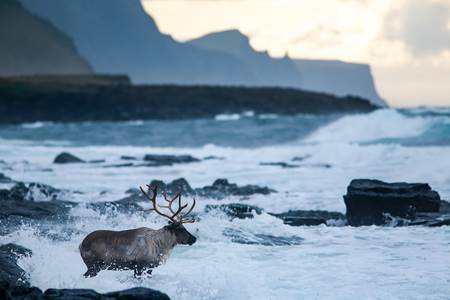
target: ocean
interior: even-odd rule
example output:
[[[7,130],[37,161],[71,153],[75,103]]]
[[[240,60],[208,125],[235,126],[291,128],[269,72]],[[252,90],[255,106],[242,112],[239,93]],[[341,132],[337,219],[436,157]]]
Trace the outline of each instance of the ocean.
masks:
[[[338,223],[329,225],[292,227],[269,214],[301,209],[346,212],[342,196],[351,180],[357,178],[369,178],[392,182],[426,182],[446,200],[450,200],[450,108],[417,108],[413,109],[383,109],[367,114],[318,116],[314,115],[281,116],[275,115],[258,115],[250,111],[241,114],[219,115],[214,119],[167,121],[152,121],[59,123],[43,122],[0,126],[0,172],[15,180],[27,182],[40,182],[64,190],[66,199],[81,204],[71,211],[72,222],[40,228],[24,225],[18,230],[0,237],[0,244],[14,242],[33,250],[33,256],[20,259],[18,264],[30,274],[30,283],[40,288],[92,288],[102,292],[141,286],[157,289],[168,294],[173,299],[448,299],[450,294],[450,228],[446,226],[436,228],[379,226],[351,227]],[[86,207],[85,203],[117,200],[125,197],[128,189],[144,185],[154,179],[169,181],[184,177],[195,188],[209,185],[220,177],[241,185],[252,184],[274,188],[278,193],[245,197],[230,197],[220,200],[198,198],[195,210],[200,220],[185,227],[199,239],[193,246],[177,246],[166,264],[155,269],[151,277],[135,279],[132,271],[103,271],[95,278],[84,278],[85,267],[77,248],[85,234],[98,229],[121,230],[145,226],[155,228],[164,226],[166,221],[149,212],[148,215],[102,214]],[[193,163],[159,167],[104,167],[123,163],[121,156],[142,157],[146,154],[189,154],[200,159],[212,156],[217,158]],[[204,213],[206,204],[223,204],[236,202],[255,205],[265,210],[251,219],[230,219],[220,213]],[[69,152],[86,160],[106,160],[100,163],[56,165],[52,163],[55,156],[62,152]],[[271,236],[294,241],[285,245],[269,245],[257,242],[260,236]],[[244,244],[233,241],[228,232],[234,232],[255,243]],[[260,165],[275,162],[294,164],[296,168],[283,168],[277,165]]]

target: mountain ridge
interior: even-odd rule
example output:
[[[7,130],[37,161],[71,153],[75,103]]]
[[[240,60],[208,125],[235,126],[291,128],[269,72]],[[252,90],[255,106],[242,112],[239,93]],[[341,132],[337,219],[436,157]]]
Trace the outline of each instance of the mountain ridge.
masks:
[[[0,3],[0,76],[29,75],[41,73],[54,74],[66,74],[77,73],[82,74],[91,73],[91,68],[86,60],[79,55],[71,39],[48,21],[27,11],[20,3],[15,0],[1,0]]]
[[[385,101],[379,96],[376,90],[370,67],[368,64],[352,63],[336,60],[320,60],[288,58],[286,57],[282,59],[291,61],[299,73],[299,78],[295,87],[313,91],[331,93],[339,96],[354,95],[369,99],[376,104],[382,106],[386,105]],[[251,60],[258,56],[261,57],[271,58],[267,52],[260,52],[253,49],[247,36],[238,30],[232,29],[230,30],[213,32],[187,42],[200,48],[211,49],[234,55],[244,60]]]

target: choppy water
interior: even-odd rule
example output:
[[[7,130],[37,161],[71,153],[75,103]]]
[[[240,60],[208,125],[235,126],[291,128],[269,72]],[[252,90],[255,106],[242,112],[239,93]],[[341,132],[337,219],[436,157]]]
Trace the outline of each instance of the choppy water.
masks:
[[[248,112],[241,115],[221,115],[214,120],[168,121],[139,121],[116,123],[74,123],[68,124],[36,123],[0,127],[0,171],[17,180],[42,182],[60,188],[84,193],[71,195],[69,200],[81,202],[115,200],[123,197],[126,189],[147,183],[152,179],[172,180],[184,176],[195,188],[210,184],[217,178],[226,178],[241,185],[250,184],[266,185],[280,192],[267,196],[253,196],[248,199],[226,198],[219,203],[242,201],[259,206],[270,212],[282,212],[291,209],[318,209],[345,212],[342,196],[352,178],[375,178],[388,181],[428,182],[445,199],[450,199],[450,109],[424,109],[410,110],[380,110],[370,114],[343,116],[310,116],[283,117],[272,115],[256,116]],[[0,242],[16,242],[32,249],[35,255],[19,262],[30,274],[31,283],[44,289],[51,287],[80,287],[108,291],[140,285],[159,289],[176,299],[448,299],[450,294],[450,228],[328,227],[291,227],[265,213],[252,219],[231,221],[220,215],[209,215],[202,213],[204,205],[220,201],[199,198],[197,210],[202,217],[200,222],[187,225],[188,229],[198,237],[198,242],[190,247],[177,247],[166,265],[157,268],[152,278],[135,280],[130,272],[102,271],[96,278],[86,279],[81,276],[85,269],[78,252],[78,244],[88,232],[98,229],[127,229],[141,226],[160,227],[165,222],[154,216],[129,218],[121,215],[111,218],[82,207],[72,210],[76,222],[69,228],[57,227],[44,234],[27,227],[1,238]],[[68,151],[87,160],[106,159],[105,164],[119,164],[121,155],[142,157],[146,153],[189,154],[200,158],[213,155],[226,159],[156,168],[103,168],[101,164],[53,165],[52,159],[61,151]],[[305,239],[297,246],[246,245],[234,243],[222,232],[231,228],[247,235],[264,234],[288,238],[299,237]],[[274,166],[260,166],[259,162],[289,162],[297,156],[307,156],[299,168],[285,169]],[[323,168],[322,164],[329,164],[332,168]]]

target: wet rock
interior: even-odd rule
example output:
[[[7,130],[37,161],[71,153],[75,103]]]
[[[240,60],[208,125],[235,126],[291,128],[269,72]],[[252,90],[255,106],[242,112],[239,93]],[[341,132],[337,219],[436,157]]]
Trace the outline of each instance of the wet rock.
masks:
[[[10,286],[6,283],[0,284],[0,299],[10,300],[41,299],[51,299],[74,300],[102,300],[100,299],[109,300],[170,300],[170,298],[165,294],[156,290],[141,287],[120,291],[102,294],[90,289],[48,289],[43,293],[38,287],[18,287]]]
[[[58,200],[58,190],[50,186],[38,183],[32,183],[27,186],[24,183],[20,182],[10,189],[4,189],[0,190],[0,220],[2,223],[1,232],[4,233],[8,226],[16,225],[23,221],[32,220],[36,221],[47,220],[56,220],[61,221],[67,219],[69,210],[77,204],[67,201]]]
[[[444,214],[450,214],[450,202],[443,200],[441,200],[440,204],[439,213]]]
[[[96,164],[103,163],[107,160],[101,159],[95,159],[97,160],[92,160],[88,161],[89,163]]]
[[[61,153],[55,157],[53,163],[58,164],[77,163],[84,163],[85,161],[81,159],[70,153],[64,152]]]
[[[296,168],[300,167],[299,165],[291,164],[289,164],[285,162],[262,162],[258,164],[262,166],[278,166],[284,168]]]
[[[120,213],[126,213],[130,214],[138,212],[143,210],[142,206],[139,205],[139,202],[149,201],[141,195],[140,191],[132,194],[120,200],[114,201],[88,203],[87,202],[86,207],[90,208],[102,214],[106,214],[108,213],[113,214],[117,212]]]
[[[138,287],[139,288],[134,288],[122,291],[114,292],[105,294],[104,297],[109,297],[113,299],[134,300],[170,300],[170,298],[165,294],[158,291],[146,288]]]
[[[158,186],[160,191],[167,193],[170,195],[173,195],[180,192],[183,195],[195,195],[196,191],[192,188],[186,179],[182,178],[179,178],[167,184],[160,180],[155,180],[151,181],[150,186]]]
[[[0,195],[4,199],[9,199],[19,201],[47,201],[56,200],[61,191],[48,185],[40,183],[31,183],[27,185],[22,182],[18,182],[9,190],[1,190]]]
[[[121,156],[120,159],[123,160],[137,160],[137,158],[133,156]]]
[[[121,164],[117,164],[102,166],[105,168],[116,168],[128,167],[132,167],[136,166],[132,163],[123,163]]]
[[[297,156],[292,158],[291,161],[295,161],[299,162],[297,161],[302,161],[307,159],[311,157],[311,155],[306,155],[304,156]]]
[[[11,287],[29,287],[28,279],[26,273],[23,269],[18,266],[17,261],[21,256],[29,256],[32,254],[31,250],[15,244],[7,244],[0,246],[0,291],[4,284]],[[3,299],[1,295],[2,293],[0,292],[0,298]]]
[[[260,194],[267,195],[276,191],[267,187],[262,187],[255,185],[251,185],[239,186],[235,183],[231,183],[226,179],[218,179],[210,186],[206,186],[202,188],[195,190],[197,194],[206,197],[221,199],[227,196],[248,196],[256,194]]]
[[[199,196],[221,199],[227,196],[247,196],[255,194],[261,194],[265,195],[276,192],[276,191],[267,187],[262,187],[255,185],[251,185],[239,186],[235,183],[231,183],[226,179],[217,179],[211,186],[207,186],[200,188],[193,189],[185,178],[179,178],[167,184],[160,180],[154,180],[149,184],[152,186],[158,186],[160,190],[169,194],[175,194],[181,191],[182,195]]]
[[[225,157],[211,156],[207,156],[202,159],[204,160],[225,160]]]
[[[430,185],[423,183],[386,183],[378,180],[358,179],[352,181],[348,187],[347,193],[344,197],[345,204],[347,209],[347,219],[349,224],[353,226],[370,225],[384,225],[386,220],[385,213],[391,216],[414,220],[416,213],[435,213],[439,212],[441,203],[439,194],[431,189]]]
[[[289,210],[288,212],[280,213],[269,213],[269,214],[278,218],[282,219],[284,224],[295,226],[313,226],[317,225],[326,224],[330,221],[345,221],[345,215],[341,213],[337,212],[333,212],[316,210]]]
[[[13,181],[13,180],[2,173],[0,173],[0,183],[12,183]]]
[[[238,203],[230,203],[232,204],[214,205],[205,205],[205,211],[207,213],[212,211],[217,210],[224,212],[225,214],[233,219],[236,218],[242,219],[249,218],[253,218],[255,213],[259,215],[264,211],[262,209],[256,206]]]
[[[175,164],[182,164],[189,163],[198,162],[201,160],[190,155],[172,155],[148,154],[144,156],[144,161],[147,161],[151,163],[151,166],[169,166]]]
[[[236,229],[227,228],[223,231],[223,235],[230,238],[231,242],[235,243],[251,245],[276,246],[285,246],[300,245],[304,239],[300,237],[296,236],[289,236],[287,237],[270,235],[266,234],[255,234]]]

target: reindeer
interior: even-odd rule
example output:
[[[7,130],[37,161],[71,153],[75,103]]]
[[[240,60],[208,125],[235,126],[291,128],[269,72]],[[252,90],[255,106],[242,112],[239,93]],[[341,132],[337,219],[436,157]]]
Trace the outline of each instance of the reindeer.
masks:
[[[182,205],[181,194],[177,193],[172,199],[168,199],[166,194],[163,193],[164,198],[168,205],[162,206],[157,204],[157,193],[158,187],[152,187],[148,184],[148,191],[152,191],[152,198],[140,187],[141,191],[147,199],[149,199],[153,207],[150,211],[154,211],[159,215],[169,219],[169,224],[157,230],[144,227],[135,229],[120,231],[98,230],[87,235],[83,240],[79,247],[81,256],[88,269],[84,276],[87,277],[94,277],[102,270],[134,270],[134,277],[140,277],[145,270],[147,274],[151,275],[152,269],[164,263],[170,255],[174,247],[178,244],[187,245],[191,245],[196,242],[196,238],[187,231],[183,225],[185,223],[194,223],[194,218],[186,218],[191,212],[195,206],[195,198],[191,207],[184,213],[181,212],[186,209],[188,204]],[[172,215],[161,212],[158,208],[168,208]],[[173,204],[178,198],[178,210],[173,209]]]

